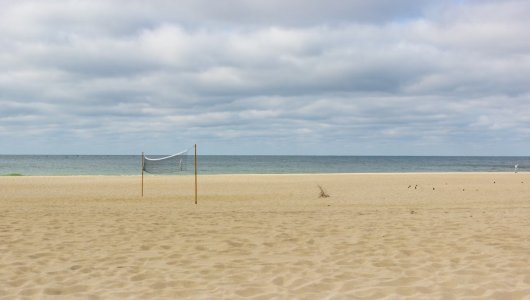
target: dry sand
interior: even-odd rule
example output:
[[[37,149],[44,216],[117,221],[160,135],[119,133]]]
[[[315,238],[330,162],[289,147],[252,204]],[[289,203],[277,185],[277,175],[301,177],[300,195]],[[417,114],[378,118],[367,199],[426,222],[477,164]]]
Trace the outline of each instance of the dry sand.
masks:
[[[200,176],[199,205],[193,204],[193,181],[191,177],[146,177],[144,199],[140,198],[140,177],[0,177],[0,299],[26,298],[105,299],[123,298],[162,299],[392,299],[530,299],[530,173],[459,173],[455,174],[373,174]],[[331,197],[320,199],[318,185],[323,186]]]

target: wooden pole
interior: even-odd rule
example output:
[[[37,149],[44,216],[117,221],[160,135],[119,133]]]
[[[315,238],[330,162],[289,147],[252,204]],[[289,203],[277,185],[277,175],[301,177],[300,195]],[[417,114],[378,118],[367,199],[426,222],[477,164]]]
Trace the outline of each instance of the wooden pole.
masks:
[[[141,166],[142,168],[141,173],[142,177],[141,184],[141,195],[143,198],[144,192],[144,152],[142,152],[141,161]]]
[[[197,204],[197,146],[196,144],[194,145],[195,151],[194,159],[195,171],[195,204]]]

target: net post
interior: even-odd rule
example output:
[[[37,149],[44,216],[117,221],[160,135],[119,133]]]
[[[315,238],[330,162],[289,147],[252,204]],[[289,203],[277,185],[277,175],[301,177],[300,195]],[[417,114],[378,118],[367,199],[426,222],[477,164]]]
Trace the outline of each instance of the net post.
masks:
[[[195,152],[194,157],[195,181],[195,204],[197,204],[197,144],[195,144],[194,147]]]
[[[142,152],[141,161],[141,169],[142,167],[141,174],[141,195],[143,198],[144,192],[144,152]]]

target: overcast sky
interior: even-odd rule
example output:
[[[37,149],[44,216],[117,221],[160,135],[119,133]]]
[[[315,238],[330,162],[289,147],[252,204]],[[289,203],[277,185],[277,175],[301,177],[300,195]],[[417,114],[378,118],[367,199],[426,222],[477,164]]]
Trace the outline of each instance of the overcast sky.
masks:
[[[67,1],[0,1],[0,154],[136,154],[141,153],[172,154],[197,143],[202,154],[308,154],[331,155],[530,155],[530,1],[330,0],[243,0]]]

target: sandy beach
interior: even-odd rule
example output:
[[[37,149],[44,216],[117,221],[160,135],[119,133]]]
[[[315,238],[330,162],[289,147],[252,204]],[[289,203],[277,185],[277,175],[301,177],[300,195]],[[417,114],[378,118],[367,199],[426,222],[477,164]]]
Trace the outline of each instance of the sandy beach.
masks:
[[[193,204],[193,177],[145,177],[145,196],[140,198],[140,176],[0,177],[0,299],[69,298],[94,299],[430,299],[530,299],[530,173],[437,173],[433,174],[340,174],[306,175],[216,175],[199,177],[199,204]],[[329,198],[319,198],[319,184],[329,194]]]

